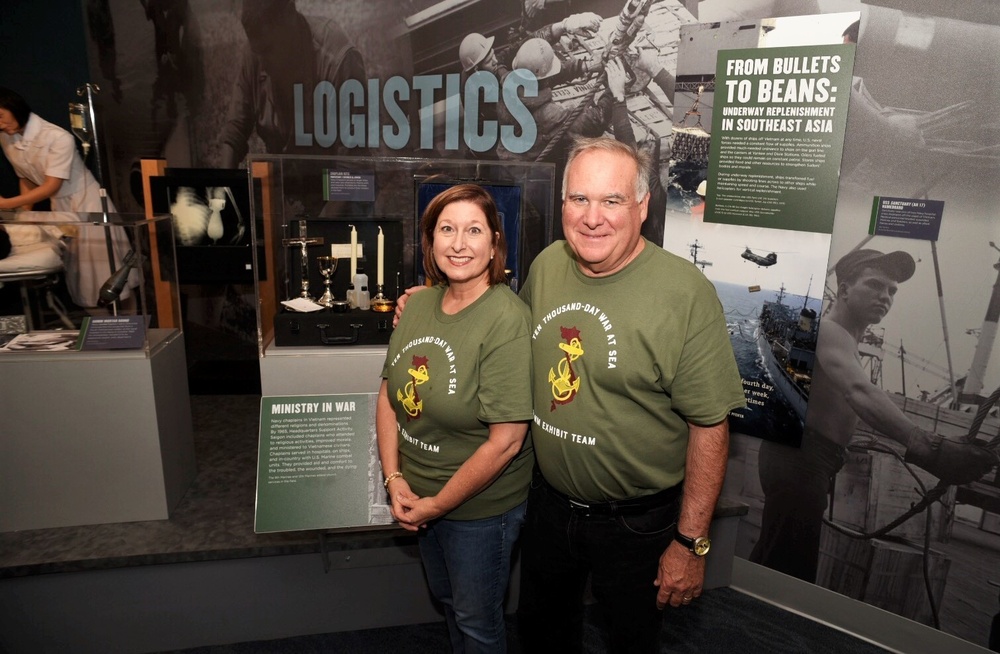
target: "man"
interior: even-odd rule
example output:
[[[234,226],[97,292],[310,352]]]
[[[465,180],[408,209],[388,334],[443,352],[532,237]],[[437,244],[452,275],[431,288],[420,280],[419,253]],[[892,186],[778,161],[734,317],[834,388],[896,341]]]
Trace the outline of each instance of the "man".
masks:
[[[221,135],[221,168],[235,168],[248,153],[248,139],[254,131],[264,143],[266,152],[273,154],[345,154],[348,148],[340,138],[334,147],[298,146],[295,141],[294,86],[300,84],[303,90],[303,124],[312,125],[313,90],[320,81],[330,82],[339,93],[345,81],[353,79],[364,84],[366,77],[362,56],[335,21],[305,16],[296,9],[294,0],[259,0],[243,3],[241,19],[250,47],[243,55],[232,93],[233,99],[228,118]]]
[[[664,606],[685,606],[701,594],[709,527],[726,468],[729,410],[744,406],[744,396],[720,304],[712,285],[692,264],[649,243],[639,235],[649,206],[648,161],[631,146],[606,137],[579,141],[571,151],[563,181],[563,241],[556,241],[536,258],[520,295],[531,308],[534,400],[532,435],[541,473],[533,483],[522,541],[522,572],[519,620],[524,651],[580,651],[582,644],[583,593],[587,581],[607,618],[612,651],[655,651]]]
[[[979,446],[951,441],[917,427],[892,401],[884,391],[873,385],[862,367],[857,348],[870,325],[879,324],[891,308],[899,285],[915,274],[915,262],[907,252],[896,251],[885,254],[878,250],[860,249],[846,254],[835,266],[838,295],[820,330],[809,407],[800,450],[765,441],[761,446],[758,470],[765,497],[760,537],[749,560],[810,582],[815,582],[823,516],[832,479],[844,464],[844,454],[860,417],[874,429],[905,447],[905,460],[952,484],[968,483],[983,476],[997,461],[996,456]]]

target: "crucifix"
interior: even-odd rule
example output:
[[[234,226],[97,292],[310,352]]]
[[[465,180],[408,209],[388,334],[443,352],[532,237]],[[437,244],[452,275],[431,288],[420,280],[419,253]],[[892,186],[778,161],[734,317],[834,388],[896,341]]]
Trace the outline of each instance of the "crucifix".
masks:
[[[307,232],[307,221],[304,219],[298,219],[298,238],[286,238],[282,239],[282,244],[286,246],[298,245],[300,248],[300,260],[301,292],[299,297],[312,301],[313,299],[309,293],[309,272],[307,246],[312,245],[322,245],[325,240],[321,237],[308,237]]]

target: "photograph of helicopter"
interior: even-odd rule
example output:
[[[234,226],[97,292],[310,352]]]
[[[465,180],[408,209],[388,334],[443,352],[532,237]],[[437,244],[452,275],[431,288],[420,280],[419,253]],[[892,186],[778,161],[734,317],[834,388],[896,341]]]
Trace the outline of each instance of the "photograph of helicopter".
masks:
[[[768,267],[777,263],[777,252],[771,252],[766,255],[763,255],[753,252],[748,245],[740,256],[744,259],[758,265],[758,267]]]

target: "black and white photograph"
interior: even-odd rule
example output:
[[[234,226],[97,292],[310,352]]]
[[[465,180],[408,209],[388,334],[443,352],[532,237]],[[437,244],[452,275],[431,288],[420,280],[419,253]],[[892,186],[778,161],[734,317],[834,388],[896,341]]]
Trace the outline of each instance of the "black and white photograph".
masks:
[[[8,352],[22,352],[26,351],[41,352],[62,352],[74,350],[80,332],[72,331],[47,331],[45,332],[35,332],[16,335],[2,346],[0,350]]]
[[[738,438],[732,448],[727,483],[752,505],[741,544],[750,560],[866,602],[982,646],[998,646],[996,571],[1000,562],[1000,532],[997,528],[997,390],[1000,370],[991,355],[996,331],[997,233],[994,215],[1000,162],[996,132],[990,126],[998,106],[996,71],[978,63],[997,57],[998,27],[973,21],[959,9],[916,13],[865,5],[859,26],[855,74],[828,269],[816,282],[824,297],[810,405],[800,450]],[[937,240],[871,235],[870,226],[876,196],[944,202]],[[926,93],[909,82],[916,76],[938,81],[934,92]]]

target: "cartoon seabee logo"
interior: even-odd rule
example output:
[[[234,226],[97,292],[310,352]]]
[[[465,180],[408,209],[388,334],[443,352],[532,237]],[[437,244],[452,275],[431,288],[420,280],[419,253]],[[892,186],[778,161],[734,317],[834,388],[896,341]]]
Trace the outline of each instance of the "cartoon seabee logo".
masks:
[[[422,413],[423,402],[420,398],[417,387],[429,380],[428,363],[427,357],[413,356],[412,367],[407,370],[411,378],[402,390],[397,390],[397,401],[401,404],[408,416],[407,421],[418,419]]]
[[[563,353],[555,368],[550,368],[548,380],[551,385],[551,391],[554,398],[550,410],[554,411],[557,405],[567,404],[573,400],[579,390],[580,382],[573,367],[573,363],[584,354],[579,331],[576,327],[571,328],[561,327],[561,335],[565,342],[559,344],[559,348]]]

